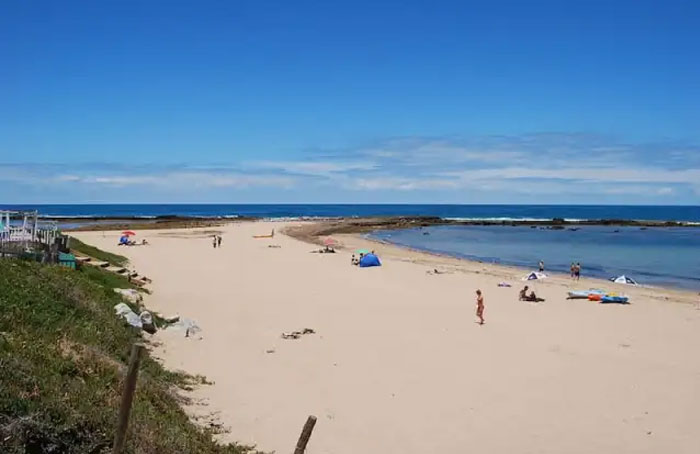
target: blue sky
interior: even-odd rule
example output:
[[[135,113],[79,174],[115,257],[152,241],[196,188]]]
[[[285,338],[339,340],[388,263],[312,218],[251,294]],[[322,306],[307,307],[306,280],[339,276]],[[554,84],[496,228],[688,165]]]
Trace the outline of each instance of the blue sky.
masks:
[[[602,203],[700,204],[700,5],[697,1],[639,1],[345,2],[209,1],[7,2],[0,19],[0,203],[158,202],[305,203]]]

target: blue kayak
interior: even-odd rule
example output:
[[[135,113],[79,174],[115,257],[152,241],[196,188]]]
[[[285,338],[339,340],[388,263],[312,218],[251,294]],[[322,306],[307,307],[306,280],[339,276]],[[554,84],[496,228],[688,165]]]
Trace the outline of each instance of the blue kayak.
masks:
[[[626,296],[616,296],[606,295],[601,298],[600,302],[603,303],[614,303],[625,304],[629,304],[628,300],[630,299]]]

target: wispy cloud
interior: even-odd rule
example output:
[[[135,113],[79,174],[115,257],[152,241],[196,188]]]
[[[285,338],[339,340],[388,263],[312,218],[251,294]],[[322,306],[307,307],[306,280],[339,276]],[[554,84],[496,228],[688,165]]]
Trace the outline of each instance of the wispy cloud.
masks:
[[[435,194],[435,201],[508,202],[516,195],[531,195],[544,202],[550,199],[578,201],[584,196],[589,203],[601,199],[642,203],[647,199],[667,203],[700,203],[700,146],[684,143],[626,143],[606,137],[583,134],[531,134],[519,136],[490,136],[466,138],[445,137],[437,138],[409,137],[390,139],[352,148],[336,149],[316,149],[296,159],[235,162],[213,165],[199,163],[160,165],[139,164],[127,166],[112,163],[54,164],[0,164],[0,182],[23,183],[47,187],[87,189],[95,192],[102,188],[136,188],[144,194],[154,191],[162,194],[187,192],[195,197],[217,191],[250,189],[269,190],[293,190],[310,201],[317,201],[320,195],[344,195],[344,200],[353,200],[352,194],[375,193],[384,196],[394,193],[402,195],[396,199],[411,202],[413,195]]]

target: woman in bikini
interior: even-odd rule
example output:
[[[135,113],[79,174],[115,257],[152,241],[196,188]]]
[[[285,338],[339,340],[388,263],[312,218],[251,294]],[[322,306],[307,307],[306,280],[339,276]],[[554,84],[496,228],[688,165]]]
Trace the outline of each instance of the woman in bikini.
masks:
[[[477,318],[478,316],[480,320],[479,324],[482,325],[484,324],[483,311],[484,313],[484,303],[483,296],[481,290],[477,290],[476,292],[477,298],[477,308],[476,312]]]

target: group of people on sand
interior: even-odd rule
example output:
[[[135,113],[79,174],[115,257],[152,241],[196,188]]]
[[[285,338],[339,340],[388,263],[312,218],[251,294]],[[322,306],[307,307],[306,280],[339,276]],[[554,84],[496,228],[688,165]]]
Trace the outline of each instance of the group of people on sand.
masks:
[[[485,323],[484,316],[484,310],[485,310],[483,293],[480,289],[476,289],[476,315],[479,320],[478,324],[482,325]],[[526,285],[519,293],[519,301],[541,302],[546,300],[537,296],[533,290],[528,294],[529,287]]]
[[[213,248],[221,247],[222,239],[223,238],[219,235],[213,235],[212,240]]]
[[[577,280],[577,282],[580,278],[581,268],[580,262],[575,262],[577,263],[572,262],[570,266],[570,273],[571,279]],[[544,265],[544,261],[540,260],[538,264],[539,272],[543,273],[545,268]]]
[[[571,277],[573,279],[578,281],[580,278],[581,267],[580,263],[576,263],[572,262],[570,267]]]
[[[351,259],[351,265],[354,265],[359,266],[360,262],[365,255],[365,253],[360,253],[358,258],[355,254],[352,254]],[[374,249],[373,251],[372,249],[371,254],[376,255]]]
[[[310,251],[313,253],[336,253],[336,251],[332,246],[326,245],[324,247],[317,250]]]
[[[533,289],[529,294],[527,293],[529,289],[529,288],[526,284],[523,289],[520,290],[519,295],[519,300],[522,301],[539,302],[546,301],[542,298],[538,298]]]
[[[118,242],[117,246],[130,246],[149,245],[148,241],[145,238],[140,241],[137,241],[131,240],[127,237],[121,237],[120,241]]]

